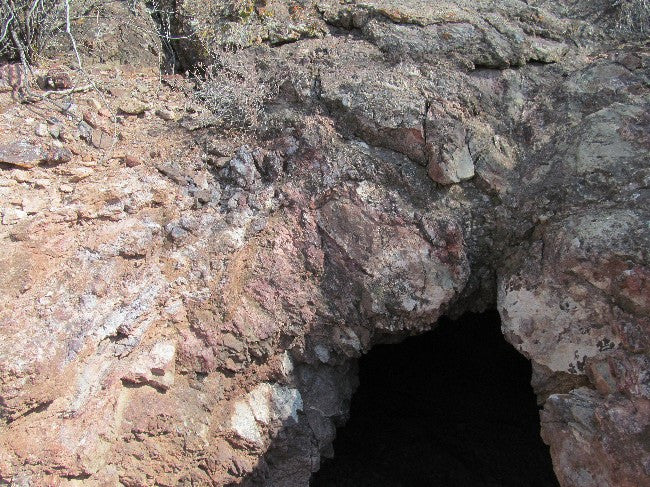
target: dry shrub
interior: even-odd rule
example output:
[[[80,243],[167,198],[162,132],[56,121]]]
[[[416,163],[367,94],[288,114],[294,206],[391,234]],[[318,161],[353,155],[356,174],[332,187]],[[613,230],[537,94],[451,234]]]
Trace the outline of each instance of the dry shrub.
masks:
[[[215,56],[214,64],[204,69],[201,74],[197,75],[198,87],[196,94],[201,103],[219,118],[224,128],[249,128],[257,124],[259,116],[266,102],[278,94],[279,77],[270,73],[265,69],[263,73],[256,64],[253,56],[244,51],[238,51],[224,50]]]
[[[0,0],[0,58],[7,60],[20,60],[22,50],[26,62],[33,63],[49,42],[65,25],[65,2],[61,0]]]

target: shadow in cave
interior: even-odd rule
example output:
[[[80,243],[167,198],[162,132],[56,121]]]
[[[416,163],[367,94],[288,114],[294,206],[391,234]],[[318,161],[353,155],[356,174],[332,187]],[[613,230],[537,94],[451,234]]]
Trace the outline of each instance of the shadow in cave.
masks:
[[[334,445],[335,457],[324,462],[320,471],[312,475],[311,487],[364,486],[426,486],[453,487],[509,486],[554,487],[558,485],[553,472],[548,448],[540,439],[538,406],[530,384],[531,366],[501,335],[499,314],[494,311],[481,314],[468,314],[456,321],[443,319],[435,330],[406,340],[397,345],[378,345],[359,361],[360,386],[352,399],[350,422],[338,430]]]

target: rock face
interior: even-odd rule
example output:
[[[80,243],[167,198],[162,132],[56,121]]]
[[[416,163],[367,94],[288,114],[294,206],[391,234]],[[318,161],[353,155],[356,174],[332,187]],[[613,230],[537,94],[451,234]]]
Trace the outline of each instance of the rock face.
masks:
[[[76,157],[65,167],[36,167],[43,155],[3,161],[2,190],[0,333],[0,479],[14,485],[155,485],[306,485],[345,419],[356,383],[355,359],[378,343],[397,340],[433,327],[438,317],[497,306],[506,338],[534,364],[533,386],[542,405],[542,432],[562,486],[649,486],[650,363],[650,138],[649,53],[637,31],[625,31],[613,2],[479,1],[429,2],[402,0],[296,2],[289,10],[285,2],[185,2],[174,19],[176,52],[186,66],[206,58],[210,49],[234,42],[222,33],[246,34],[237,55],[283,81],[251,131],[226,137],[216,128],[194,123],[204,115],[193,108],[167,132],[165,138],[191,139],[191,149],[155,155],[141,164],[104,167],[89,175]],[[146,123],[133,116],[124,124]]]

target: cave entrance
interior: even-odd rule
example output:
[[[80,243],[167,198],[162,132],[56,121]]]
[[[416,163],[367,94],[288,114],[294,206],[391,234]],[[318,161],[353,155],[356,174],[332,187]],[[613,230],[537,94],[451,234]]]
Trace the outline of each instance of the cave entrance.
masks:
[[[406,340],[398,345],[378,345],[359,361],[360,386],[352,399],[350,422],[338,430],[334,447],[335,457],[324,462],[320,471],[314,474],[310,483],[311,487],[363,486],[516,487],[554,487],[558,485],[553,472],[548,448],[540,439],[538,406],[530,384],[531,365],[502,337],[498,313],[494,311],[481,314],[468,314],[456,321],[443,319],[433,331]]]

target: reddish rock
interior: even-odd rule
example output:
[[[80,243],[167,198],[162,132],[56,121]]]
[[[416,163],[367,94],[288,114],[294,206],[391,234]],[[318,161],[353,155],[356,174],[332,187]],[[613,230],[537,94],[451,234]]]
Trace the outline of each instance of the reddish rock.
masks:
[[[49,70],[44,78],[44,84],[46,89],[55,90],[65,90],[73,88],[73,81],[69,73],[59,68]]]
[[[132,154],[128,154],[123,157],[124,164],[128,167],[134,167],[138,166],[142,164],[142,160],[138,157]]]
[[[83,121],[87,123],[90,127],[95,128],[97,128],[99,124],[96,118],[95,114],[89,111],[85,111],[83,114]]]
[[[95,148],[103,150],[108,150],[114,145],[115,139],[109,134],[102,129],[93,129],[91,135],[90,139],[91,143]]]

